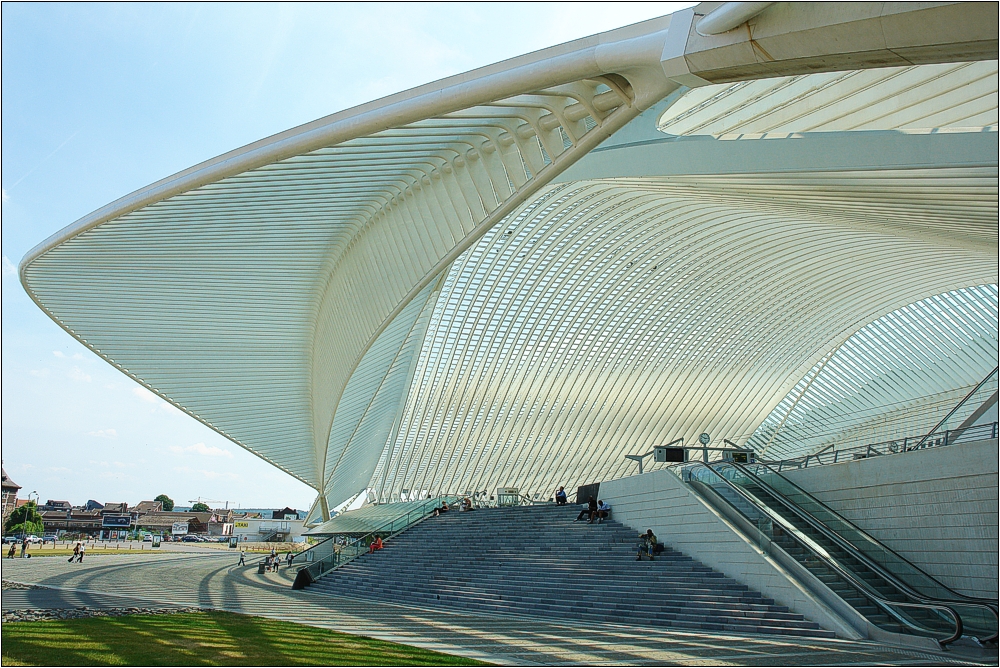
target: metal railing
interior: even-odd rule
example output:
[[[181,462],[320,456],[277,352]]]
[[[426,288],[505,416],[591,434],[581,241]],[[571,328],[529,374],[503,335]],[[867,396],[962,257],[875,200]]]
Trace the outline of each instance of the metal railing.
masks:
[[[371,543],[378,537],[384,539],[391,538],[431,515],[443,502],[454,503],[461,497],[443,496],[426,499],[415,508],[398,517],[392,519],[362,536],[339,545],[334,535],[293,557],[293,561],[304,564],[297,572],[292,588],[301,590],[328,572],[344,565],[369,551]]]
[[[921,447],[924,441],[933,437],[943,428],[948,431],[957,432],[956,439],[960,437],[964,427],[968,428],[970,424],[978,419],[986,409],[995,404],[997,399],[996,388],[997,381],[1000,374],[1000,366],[998,366],[980,382],[976,386],[971,392],[942,419],[931,430],[915,447]],[[960,412],[969,402],[981,404],[980,408],[968,417],[968,422],[960,426],[956,429],[948,430],[947,426],[950,420],[957,415],[962,416]],[[985,403],[978,395],[984,389],[988,392],[993,389],[992,398]],[[978,401],[973,399],[978,397]]]
[[[930,448],[952,445],[958,442],[971,442],[976,440],[995,439],[998,433],[998,422],[979,425],[914,436],[839,450],[834,450],[832,445],[822,451],[800,457],[773,461],[762,460],[779,471],[806,468],[811,465],[826,465],[846,461],[850,461],[883,455],[896,454]]]

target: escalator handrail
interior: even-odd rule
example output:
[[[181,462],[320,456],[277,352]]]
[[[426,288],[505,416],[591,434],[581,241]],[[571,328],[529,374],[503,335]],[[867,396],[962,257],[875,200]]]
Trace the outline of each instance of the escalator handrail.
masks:
[[[940,610],[946,611],[955,624],[955,632],[951,637],[936,640],[943,646],[960,639],[964,631],[961,619],[955,610],[946,605],[889,601],[873,590],[869,586],[856,578],[833,560],[823,556],[806,536],[800,536],[798,530],[780,515],[770,510],[767,506],[747,492],[723,476],[708,463],[698,462],[693,466],[706,468],[722,481],[733,491],[743,498],[759,511],[784,528],[787,534],[830,568],[835,571],[853,587],[875,603],[887,613],[903,625],[912,628],[920,634],[933,633],[930,629],[921,628],[899,614],[892,606]],[[723,500],[732,505],[728,500],[720,496]]]
[[[862,552],[855,546],[806,510],[800,507],[772,486],[749,470],[745,465],[735,462],[725,462],[734,466],[775,498],[787,508],[825,536],[884,579],[902,593],[918,601],[931,604],[956,604],[987,609],[997,619],[998,631],[1000,631],[1000,616],[993,601],[971,600],[953,600],[929,596],[918,591],[903,581],[881,564]],[[836,516],[840,516],[803,490],[801,491]],[[984,642],[992,642],[999,635],[995,633],[980,640]],[[868,538],[874,543],[881,546],[879,542],[858,528],[860,533]],[[797,485],[788,481],[793,486],[800,489]],[[856,529],[848,520],[844,521]],[[890,553],[897,554],[887,548]],[[904,562],[910,563],[901,557]],[[766,464],[761,464],[769,469]]]
[[[913,590],[915,594],[936,600],[954,603],[986,606],[996,615],[998,614],[998,601],[964,595],[954,591],[890,548],[882,543],[789,479],[764,462],[755,462],[755,465],[763,466],[815,503],[836,517],[871,542],[908,565],[951,594],[955,596],[955,600],[936,597],[930,597],[917,591],[910,585],[887,570],[888,575],[899,582],[905,588]],[[787,501],[802,513],[860,552],[860,548],[855,546],[806,510],[799,507],[782,493],[748,469],[746,465],[735,462],[726,462],[734,464],[743,472],[754,480],[781,501]],[[869,558],[864,561],[870,560],[881,568],[886,568]]]

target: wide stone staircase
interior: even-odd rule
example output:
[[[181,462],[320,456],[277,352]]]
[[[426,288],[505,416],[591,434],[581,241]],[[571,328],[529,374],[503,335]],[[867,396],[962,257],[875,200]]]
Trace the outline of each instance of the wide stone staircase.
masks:
[[[685,630],[834,637],[833,633],[685,555],[668,548],[653,561],[635,561],[637,532],[611,520],[599,525],[573,521],[579,510],[578,506],[539,505],[449,513],[423,521],[389,541],[382,551],[362,556],[316,581],[308,591],[407,604],[491,613],[541,616],[551,619],[589,620],[659,626]]]

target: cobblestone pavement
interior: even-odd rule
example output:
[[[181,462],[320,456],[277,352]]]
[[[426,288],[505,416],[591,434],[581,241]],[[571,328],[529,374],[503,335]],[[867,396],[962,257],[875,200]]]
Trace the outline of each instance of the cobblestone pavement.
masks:
[[[258,575],[255,566],[236,567],[234,555],[177,554],[152,557],[141,555],[124,555],[72,565],[62,560],[16,560],[3,566],[3,579],[26,584],[35,584],[67,592],[99,594],[108,599],[126,592],[130,601],[121,605],[177,605],[239,612],[389,640],[503,664],[524,665],[540,664],[793,666],[819,665],[880,666],[996,665],[996,661],[977,663],[944,654],[897,649],[866,642],[677,632],[656,628],[574,622],[525,617],[480,615],[433,610],[290,590],[286,573]]]

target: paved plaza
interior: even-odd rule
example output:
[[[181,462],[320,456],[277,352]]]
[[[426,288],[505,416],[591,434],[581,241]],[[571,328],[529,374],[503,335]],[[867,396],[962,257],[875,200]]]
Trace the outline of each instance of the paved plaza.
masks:
[[[287,573],[258,575],[255,563],[238,568],[234,554],[109,555],[93,558],[85,564],[68,564],[64,559],[50,558],[3,560],[3,579],[51,588],[47,590],[4,591],[3,610],[33,607],[115,606],[150,604],[189,606],[248,614],[378,638],[507,665],[540,665],[596,664],[613,665],[723,665],[746,666],[783,665],[986,665],[943,654],[896,649],[865,642],[676,632],[661,629],[521,617],[462,614],[290,590]]]

